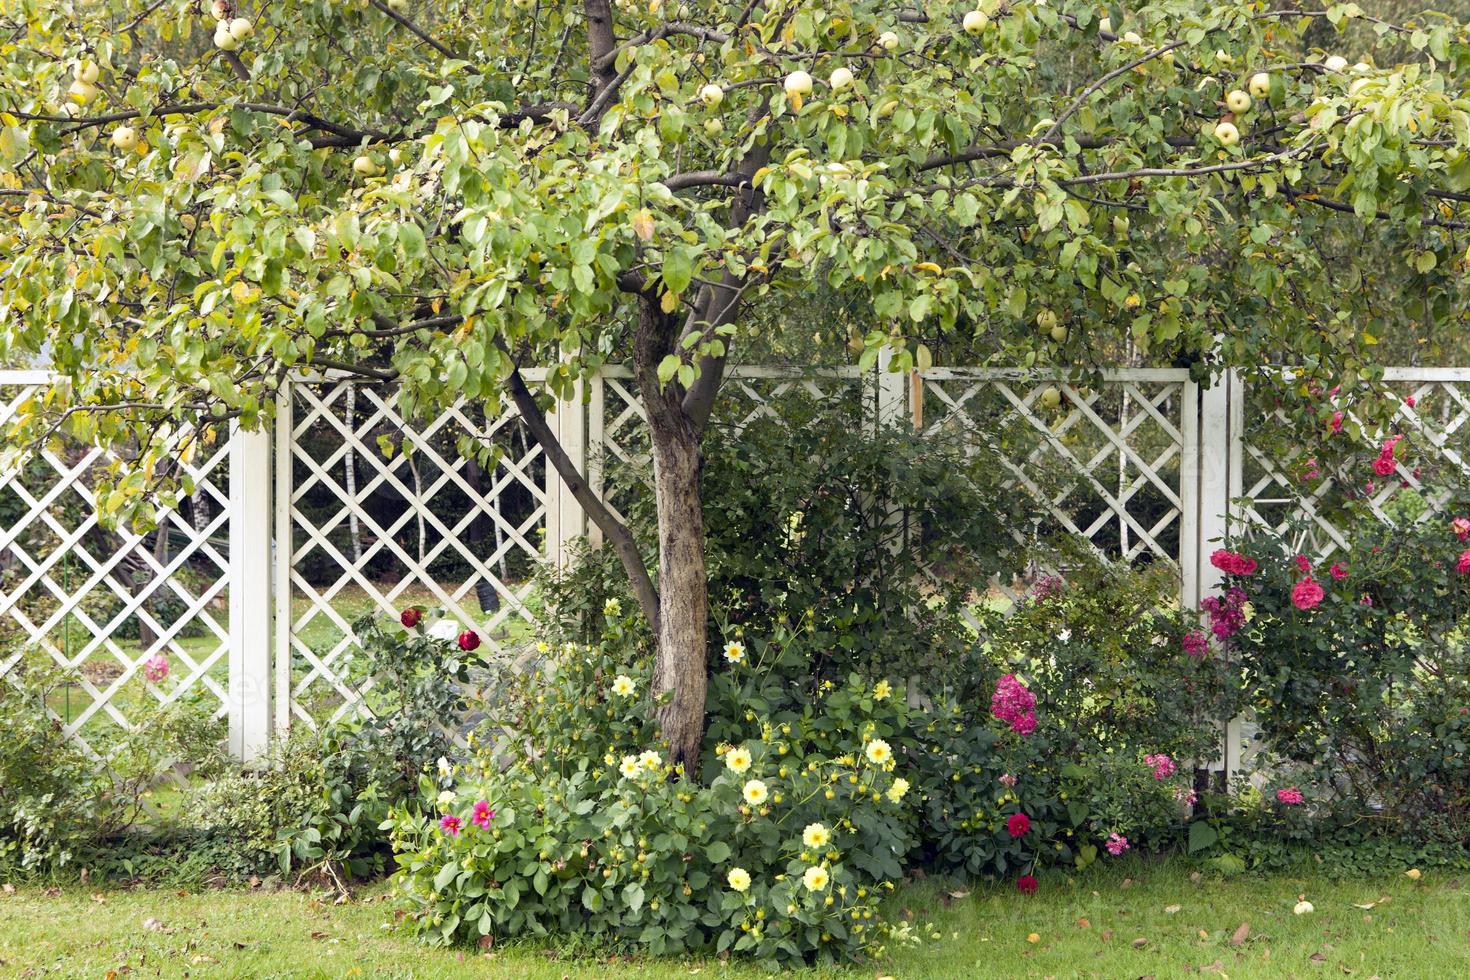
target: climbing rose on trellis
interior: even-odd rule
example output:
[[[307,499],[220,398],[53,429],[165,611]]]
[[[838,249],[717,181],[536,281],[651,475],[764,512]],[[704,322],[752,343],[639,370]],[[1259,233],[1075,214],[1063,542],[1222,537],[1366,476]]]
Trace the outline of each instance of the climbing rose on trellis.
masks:
[[[1451,527],[1459,541],[1465,542],[1470,535],[1470,520],[1463,517],[1456,517],[1451,522]]]
[[[1258,563],[1255,559],[1223,549],[1219,549],[1212,553],[1210,560],[1212,565],[1227,574],[1246,576],[1253,574],[1258,567]]]
[[[998,719],[1009,723],[1014,732],[1024,735],[1030,734],[1036,728],[1035,705],[1035,698],[1028,688],[1012,674],[1005,674],[998,680],[992,699],[992,715]]]
[[[1181,640],[1181,646],[1188,655],[1197,659],[1203,658],[1208,652],[1208,639],[1202,630],[1196,629],[1186,633]]]
[[[1162,753],[1145,755],[1144,760],[1145,764],[1150,767],[1156,780],[1164,780],[1174,775],[1178,767],[1169,755]]]
[[[169,662],[163,654],[157,654],[144,662],[143,669],[144,675],[148,681],[156,683],[167,677],[170,670]]]
[[[1300,610],[1309,610],[1315,607],[1323,600],[1325,593],[1321,586],[1309,575],[1300,581],[1293,587],[1291,596],[1293,604]]]
[[[1212,633],[1220,640],[1225,640],[1235,635],[1244,626],[1246,619],[1244,609],[1248,599],[1246,593],[1238,588],[1232,587],[1226,592],[1224,597],[1208,596],[1200,604],[1210,616]]]

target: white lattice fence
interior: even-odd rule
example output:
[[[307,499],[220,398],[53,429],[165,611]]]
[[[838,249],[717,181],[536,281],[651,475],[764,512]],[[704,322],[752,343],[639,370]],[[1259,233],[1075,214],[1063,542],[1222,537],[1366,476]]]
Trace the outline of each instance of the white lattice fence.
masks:
[[[441,606],[458,623],[479,632],[491,659],[505,659],[526,636],[535,619],[532,573],[543,557],[548,495],[543,452],[524,432],[515,411],[485,411],[463,403],[428,420],[412,421],[398,408],[389,387],[338,382],[293,383],[278,405],[277,442],[277,581],[287,584],[276,592],[277,724],[299,721],[313,726],[351,711],[371,682],[357,671],[351,622],[367,612],[395,617],[405,605]],[[458,441],[466,435],[502,450],[495,467],[487,471],[459,452]]]
[[[1436,516],[1447,501],[1444,484],[1465,484],[1470,475],[1470,371],[1446,368],[1389,368],[1378,388],[1399,402],[1390,430],[1408,437],[1411,450],[1390,474],[1378,474],[1361,466],[1333,467],[1318,462],[1305,441],[1281,440],[1282,429],[1293,424],[1278,403],[1282,389],[1291,387],[1290,376],[1258,377],[1248,385],[1248,395],[1237,399],[1244,414],[1232,469],[1232,496],[1240,501],[1231,518],[1244,526],[1268,527],[1279,533],[1304,521],[1311,530],[1302,547],[1324,558],[1348,549],[1350,530],[1340,508],[1348,499],[1364,505],[1381,520],[1392,522],[1393,501],[1408,489],[1417,492],[1428,505],[1421,517]],[[1329,399],[1342,409],[1345,424],[1363,423],[1346,399]]]
[[[1066,381],[1028,372],[976,369],[935,369],[922,373],[922,385],[910,404],[917,427],[930,438],[957,438],[985,445],[1008,471],[1010,485],[1031,497],[1049,517],[1048,528],[1013,529],[1017,537],[1064,530],[1089,542],[1102,553],[1128,562],[1163,561],[1183,575],[1192,569],[1197,513],[1193,480],[1198,449],[1198,392],[1187,371],[1163,369],[1111,371]]]
[[[151,708],[191,699],[217,720],[229,713],[229,488],[227,443],[206,444],[168,462],[191,477],[196,488],[177,509],[161,514],[158,529],[144,533],[100,524],[93,490],[109,460],[99,449],[77,446],[45,447],[19,470],[0,474],[0,675],[8,675],[30,654],[41,656],[66,672],[67,681],[47,703],[67,734],[94,757],[103,757]],[[50,379],[42,372],[0,372],[0,426],[6,425],[19,406],[42,391]],[[166,676],[151,680],[143,669],[150,660],[168,665]]]

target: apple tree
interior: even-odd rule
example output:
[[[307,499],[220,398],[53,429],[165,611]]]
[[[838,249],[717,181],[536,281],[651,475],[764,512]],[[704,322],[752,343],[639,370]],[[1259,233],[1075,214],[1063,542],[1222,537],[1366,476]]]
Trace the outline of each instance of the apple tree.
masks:
[[[863,364],[889,348],[896,371],[928,364],[931,337],[961,338],[999,364],[1085,363],[1127,339],[1153,357],[1210,368],[1290,352],[1300,363],[1343,377],[1371,376],[1374,310],[1342,281],[1341,243],[1371,235],[1425,280],[1416,297],[1452,293],[1463,270],[1470,139],[1466,28],[1434,13],[1392,24],[1351,3],[1287,10],[1248,0],[980,0],[292,0],[9,0],[0,22],[0,361],[52,364],[61,380],[22,410],[7,437],[7,461],[61,435],[128,449],[104,499],[119,516],[146,515],[146,501],[175,492],[171,468],[155,465],[180,430],[265,422],[278,384],[296,369],[331,369],[398,384],[407,409],[431,414],[458,400],[510,401],[620,559],[657,637],[657,711],[674,758],[696,767],[704,717],[708,609],[700,487],[701,445],[728,360],[792,298],[819,287],[859,299],[867,316]],[[610,360],[631,361],[651,434],[658,524],[655,556],[590,491],[543,419],[552,400],[574,397],[577,380]],[[1343,50],[1308,45],[1307,34],[1344,42]],[[545,385],[525,381],[531,366],[552,369]]]

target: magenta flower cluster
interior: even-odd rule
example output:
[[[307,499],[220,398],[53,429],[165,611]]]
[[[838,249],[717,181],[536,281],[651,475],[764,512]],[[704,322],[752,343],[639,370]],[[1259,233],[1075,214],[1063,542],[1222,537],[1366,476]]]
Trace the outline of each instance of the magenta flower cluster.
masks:
[[[1035,712],[1035,697],[1024,684],[1012,674],[1005,674],[998,680],[991,704],[992,713],[995,718],[1007,722],[1013,731],[1021,735],[1029,735],[1035,730],[1037,723]]]
[[[1210,558],[1211,564],[1216,568],[1230,575],[1248,576],[1254,573],[1258,567],[1258,562],[1254,559],[1223,549],[1214,551]]]
[[[1245,625],[1244,607],[1247,602],[1247,594],[1238,587],[1230,587],[1223,597],[1211,596],[1201,601],[1202,608],[1209,614],[1211,630],[1218,639],[1226,640],[1238,633]]]
[[[1188,655],[1196,659],[1203,659],[1208,654],[1208,638],[1202,630],[1196,629],[1186,633],[1181,640],[1181,646]]]
[[[1145,764],[1153,770],[1155,780],[1164,780],[1174,775],[1177,771],[1177,766],[1170,756],[1162,753],[1145,755],[1144,760]]]
[[[1131,847],[1127,837],[1118,833],[1112,833],[1106,841],[1105,846],[1109,853],[1114,856],[1120,856]]]
[[[1275,794],[1276,800],[1281,804],[1290,806],[1299,805],[1304,802],[1304,797],[1301,791],[1297,787],[1293,786],[1288,788],[1278,789]]]

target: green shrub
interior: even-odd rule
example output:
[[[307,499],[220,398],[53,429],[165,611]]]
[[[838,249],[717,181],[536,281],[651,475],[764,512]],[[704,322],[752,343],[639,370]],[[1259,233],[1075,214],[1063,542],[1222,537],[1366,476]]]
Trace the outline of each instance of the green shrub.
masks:
[[[702,477],[710,597],[718,632],[765,635],[778,625],[801,629],[815,675],[841,681],[851,670],[871,676],[920,676],[937,681],[974,638],[962,614],[973,605],[975,587],[1020,567],[1022,555],[1012,530],[1031,523],[1025,496],[1002,484],[1006,472],[992,452],[941,433],[919,436],[906,423],[880,427],[852,424],[857,406],[833,407],[790,393],[782,398],[779,414],[719,420],[733,435],[708,444]],[[580,642],[596,642],[603,626],[602,608],[609,597],[632,609],[626,579],[611,548],[582,553],[567,572],[549,572],[542,589],[555,616],[554,632]],[[657,527],[650,494],[628,494],[627,512],[634,531],[651,544]]]
[[[1191,763],[1208,761],[1218,754],[1218,719],[1231,716],[1236,698],[1232,673],[1221,658],[1194,659],[1183,651],[1180,640],[1193,624],[1173,598],[1177,585],[1167,572],[1125,569],[1080,554],[1071,556],[1067,582],[1044,578],[1033,592],[1004,614],[994,604],[983,628],[989,640],[973,645],[950,671],[951,684],[933,694],[914,725],[922,811],[917,829],[928,866],[1002,878],[1057,862],[1084,865],[1097,858],[1116,833],[1132,847],[1165,844],[1178,837],[1194,796]],[[1019,679],[1034,699],[1035,730],[1022,734],[992,713],[992,698],[1003,675]],[[1016,839],[1005,823],[1016,812],[1027,815],[1032,831]],[[1147,761],[1159,755],[1169,759],[1162,768]]]
[[[1253,532],[1236,550],[1260,566],[1251,572],[1229,575],[1226,585],[1240,595],[1243,622],[1224,640],[1243,671],[1253,719],[1263,739],[1262,772],[1273,789],[1298,784],[1306,810],[1326,818],[1327,811],[1342,810],[1344,819],[1376,825],[1376,831],[1420,836],[1431,826],[1442,839],[1470,839],[1470,655],[1464,621],[1470,606],[1470,559],[1448,515],[1429,517],[1419,495],[1404,490],[1390,509],[1396,525],[1365,519],[1355,522],[1351,551],[1324,562],[1300,554],[1305,528],[1295,527],[1280,535]]]
[[[716,686],[717,715],[731,720],[706,758],[702,780],[681,780],[663,760],[648,722],[647,661],[626,635],[615,635],[607,645],[563,645],[541,671],[508,697],[507,714],[486,724],[476,758],[458,772],[452,789],[425,778],[420,803],[396,809],[390,822],[399,866],[396,881],[414,927],[443,941],[570,931],[659,953],[732,950],[772,964],[852,959],[880,953],[896,932],[878,916],[878,902],[899,875],[908,846],[906,780],[891,744],[879,736],[895,727],[884,715],[902,699],[873,699],[870,686],[854,678],[847,686],[825,683],[805,715],[786,720],[754,701],[734,702],[747,692],[739,680]],[[731,671],[771,674],[759,661],[766,646],[752,643],[753,656]],[[508,743],[489,736],[506,728],[518,734]],[[477,808],[495,813],[477,824]]]
[[[169,778],[177,761],[192,761],[198,771],[207,775],[218,767],[222,729],[203,709],[185,698],[163,706],[147,696],[131,710],[132,729],[90,733],[94,758],[66,733],[47,703],[68,681],[68,674],[38,656],[22,659],[0,678],[0,872],[50,873],[95,859],[126,832],[148,817],[147,794]]]

